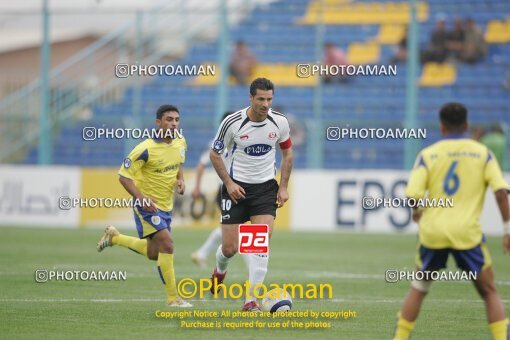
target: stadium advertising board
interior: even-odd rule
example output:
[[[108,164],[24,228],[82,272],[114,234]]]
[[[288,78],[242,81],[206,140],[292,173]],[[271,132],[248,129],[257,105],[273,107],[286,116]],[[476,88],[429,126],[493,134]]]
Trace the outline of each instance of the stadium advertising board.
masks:
[[[380,206],[374,207],[366,206],[366,198],[384,198],[388,199],[404,197],[404,191],[409,173],[405,171],[383,170],[353,171],[295,170],[292,181],[299,184],[291,187],[292,198],[284,208],[278,210],[275,227],[281,229],[320,231],[345,230],[389,233],[396,232],[417,233],[417,225],[411,219],[410,208],[403,205],[391,207]],[[64,209],[59,206],[59,198],[64,197],[72,197],[106,199],[126,199],[127,195],[118,182],[117,169],[111,168],[95,169],[91,168],[65,167],[1,166],[0,175],[0,225],[71,227],[101,227],[112,222],[121,227],[130,227],[132,223],[132,210],[125,207],[99,205],[94,207],[86,206]],[[204,172],[204,178],[202,186],[203,198],[195,202],[191,198],[190,193],[194,185],[195,176],[194,171],[185,171],[187,193],[183,196],[176,195],[174,211],[174,227],[211,228],[218,223],[219,213],[215,204],[218,183],[212,170]],[[493,194],[488,190],[480,221],[484,232],[489,235],[501,235],[501,218]],[[506,179],[510,182],[510,175],[506,174]]]
[[[291,202],[291,227],[295,230],[346,230],[376,232],[417,232],[417,224],[411,221],[411,209],[400,202],[391,201],[394,207],[374,206],[366,199],[381,198],[389,200],[403,197],[409,174],[405,171],[382,170],[356,171],[298,171],[293,172],[293,181],[301,184],[293,188],[293,198]],[[501,219],[493,194],[488,189],[483,211],[481,217],[482,230],[489,235],[498,235],[502,234]],[[507,182],[510,178],[510,175],[506,174]]]
[[[58,227],[77,227],[79,223],[79,211],[75,209],[65,210],[59,208],[59,197],[78,196],[81,187],[80,172],[79,167],[52,167],[14,166],[0,166],[0,225],[11,226],[15,225],[41,227],[45,226]]]

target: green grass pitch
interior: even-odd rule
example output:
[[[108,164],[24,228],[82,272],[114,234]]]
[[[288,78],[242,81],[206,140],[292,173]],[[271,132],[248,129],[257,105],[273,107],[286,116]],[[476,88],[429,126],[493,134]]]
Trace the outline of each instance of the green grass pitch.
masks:
[[[329,329],[222,329],[208,330],[182,329],[178,320],[156,318],[155,310],[166,310],[163,288],[157,273],[156,264],[128,250],[118,247],[108,248],[102,253],[96,253],[95,245],[102,231],[96,229],[68,230],[35,228],[3,228],[0,244],[0,333],[2,338],[174,338],[199,339],[206,338],[259,339],[263,338],[280,339],[317,337],[323,339],[391,339],[395,323],[396,314],[409,287],[409,282],[385,283],[384,270],[413,268],[416,235],[377,235],[342,233],[295,233],[278,231],[273,235],[269,270],[265,283],[330,283],[333,287],[333,300],[314,300],[294,299],[294,310],[334,311],[353,310],[357,312],[357,318],[333,320]],[[471,284],[463,282],[442,282],[434,285],[424,304],[413,335],[413,339],[489,339],[490,334],[486,321],[484,306]],[[211,270],[201,271],[190,260],[190,253],[198,247],[207,235],[207,231],[176,229],[173,233],[175,248],[175,268],[178,279],[189,277],[196,279],[208,277]],[[35,269],[127,271],[127,281],[55,281],[44,283],[35,283],[34,276]],[[488,238],[488,243],[494,263],[498,290],[508,310],[510,303],[510,258],[503,256],[500,238]],[[243,300],[224,299],[216,300],[207,295],[203,300],[193,299],[194,308],[201,310],[240,310]],[[231,262],[226,284],[243,283],[247,276],[245,265],[241,258],[237,257]],[[454,268],[454,263],[450,260],[449,269]],[[133,230],[126,233],[136,235]]]

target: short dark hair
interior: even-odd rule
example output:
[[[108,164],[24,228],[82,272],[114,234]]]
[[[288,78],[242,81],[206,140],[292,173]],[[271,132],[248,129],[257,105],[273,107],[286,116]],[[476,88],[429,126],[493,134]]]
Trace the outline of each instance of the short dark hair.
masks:
[[[463,104],[454,102],[450,102],[442,106],[440,110],[439,115],[440,120],[444,125],[448,131],[456,132],[460,132],[465,128],[467,121],[467,109]]]
[[[167,104],[160,106],[157,111],[156,116],[157,119],[161,119],[163,116],[163,115],[165,112],[174,111],[178,113],[180,113],[177,107],[173,105]]]
[[[274,95],[274,86],[272,82],[269,79],[265,78],[257,78],[251,83],[250,88],[250,93],[253,97],[254,96],[256,95],[257,89],[263,90],[265,91],[272,90]]]

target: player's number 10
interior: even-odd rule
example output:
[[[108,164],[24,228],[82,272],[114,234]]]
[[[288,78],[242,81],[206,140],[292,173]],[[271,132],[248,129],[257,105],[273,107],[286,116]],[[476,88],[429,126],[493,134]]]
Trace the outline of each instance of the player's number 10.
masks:
[[[458,161],[454,161],[451,165],[445,178],[443,184],[443,188],[445,193],[450,196],[454,195],[457,191],[459,187],[460,183],[460,181],[458,176],[455,172],[456,168],[458,164]]]
[[[232,203],[232,201],[228,199],[222,199],[222,210],[227,211],[229,211],[231,207]]]

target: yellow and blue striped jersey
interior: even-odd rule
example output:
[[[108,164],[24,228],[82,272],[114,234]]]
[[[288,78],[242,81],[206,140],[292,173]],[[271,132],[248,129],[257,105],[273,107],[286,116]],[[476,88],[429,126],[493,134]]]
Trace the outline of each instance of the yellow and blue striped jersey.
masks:
[[[156,206],[160,209],[166,211],[171,211],[173,207],[173,199],[179,167],[184,163],[187,146],[184,137],[175,139],[169,144],[161,140],[147,139],[136,146],[125,159],[118,173],[121,176],[132,179],[137,187],[143,195],[157,201]]]
[[[417,199],[427,196],[431,199],[442,199],[453,198],[453,207],[431,207],[425,209],[419,223],[419,235],[420,243],[426,247],[434,249],[449,248],[460,250],[473,248],[481,242],[482,234],[479,218],[483,206],[487,185],[495,192],[500,189],[507,189],[508,185],[504,179],[496,159],[485,145],[459,135],[452,135],[422,150],[417,158],[406,189],[406,196]]]

